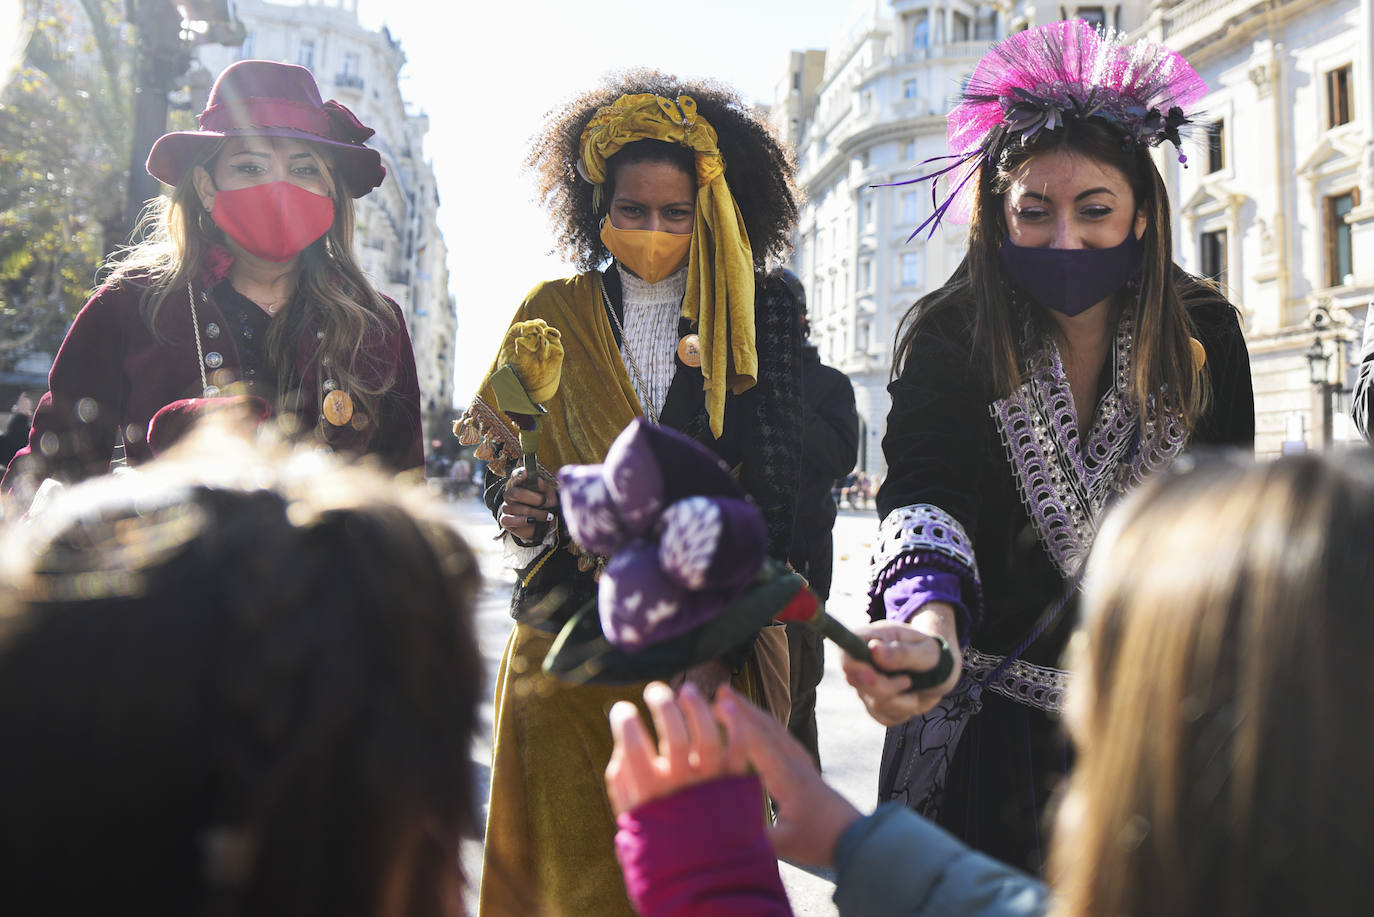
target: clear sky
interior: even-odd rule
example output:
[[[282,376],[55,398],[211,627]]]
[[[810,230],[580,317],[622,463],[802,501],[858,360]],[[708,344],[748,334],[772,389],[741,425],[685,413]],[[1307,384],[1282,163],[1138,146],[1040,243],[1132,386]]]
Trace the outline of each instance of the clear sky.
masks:
[[[877,0],[807,0],[699,0],[695,3],[612,0],[601,2],[470,0],[360,0],[359,15],[366,27],[388,26],[408,57],[401,86],[404,97],[431,117],[426,152],[435,167],[441,201],[438,220],[447,242],[459,322],[455,395],[464,406],[484,373],[513,310],[537,281],[570,275],[571,269],[549,253],[551,238],[547,220],[533,200],[533,182],[520,165],[543,114],[563,100],[595,84],[608,70],[645,65],[689,77],[712,77],[734,85],[748,101],[770,102],[791,50],[829,47],[863,8]]]

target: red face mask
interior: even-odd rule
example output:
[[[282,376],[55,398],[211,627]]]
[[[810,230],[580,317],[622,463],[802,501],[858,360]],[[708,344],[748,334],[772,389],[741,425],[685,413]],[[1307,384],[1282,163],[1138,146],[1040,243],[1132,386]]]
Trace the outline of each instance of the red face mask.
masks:
[[[308,191],[289,181],[278,181],[239,189],[217,192],[211,213],[212,220],[244,251],[270,262],[279,263],[288,262],[327,232],[334,219],[334,206],[331,198]]]

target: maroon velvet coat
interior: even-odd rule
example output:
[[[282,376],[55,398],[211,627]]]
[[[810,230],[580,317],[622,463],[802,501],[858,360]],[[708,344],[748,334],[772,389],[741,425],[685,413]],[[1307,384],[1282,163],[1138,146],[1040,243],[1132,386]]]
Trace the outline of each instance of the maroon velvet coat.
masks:
[[[129,465],[151,458],[146,433],[150,419],[160,408],[179,399],[201,396],[202,385],[196,341],[186,292],[169,296],[158,317],[162,340],[153,334],[140,314],[139,303],[145,286],[126,279],[119,287],[104,286],[91,297],[69,329],[50,372],[49,387],[36,408],[28,447],[14,456],[0,488],[7,494],[14,491],[21,475],[55,476],[71,481],[107,472],[118,431],[122,432]],[[396,332],[365,340],[363,366],[377,366],[378,380],[393,377],[391,390],[383,396],[378,416],[360,430],[348,425],[330,430],[329,443],[339,451],[375,455],[395,471],[419,467],[423,462],[419,388],[411,343],[398,305],[387,299],[399,325]],[[240,306],[219,302],[238,295],[211,274],[194,287],[202,350],[212,364],[206,367],[206,381],[223,389],[239,379],[242,363],[227,312]],[[319,414],[320,377],[312,355],[315,336],[307,329],[298,346],[297,374],[301,381],[301,414],[309,426]]]

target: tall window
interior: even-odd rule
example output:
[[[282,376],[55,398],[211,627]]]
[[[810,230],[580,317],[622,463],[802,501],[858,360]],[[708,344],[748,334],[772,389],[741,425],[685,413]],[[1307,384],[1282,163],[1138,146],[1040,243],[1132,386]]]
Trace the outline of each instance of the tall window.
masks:
[[[915,160],[916,146],[915,141],[905,141],[902,147],[902,161],[905,163],[911,163]]]
[[[927,49],[930,43],[930,26],[928,18],[923,18],[915,24],[912,35],[912,48],[916,50]]]
[[[245,36],[239,51],[238,59],[253,59],[254,37],[251,33]]]
[[[1208,173],[1219,172],[1225,168],[1225,131],[1224,120],[1219,119],[1207,125],[1208,155]]]
[[[920,268],[919,253],[909,252],[902,254],[900,264],[902,285],[906,287],[918,286],[920,282]]]
[[[866,191],[861,195],[860,204],[860,224],[862,228],[867,229],[872,228],[874,221],[874,203],[872,192]]]
[[[1327,127],[1330,128],[1349,123],[1352,119],[1351,80],[1351,65],[1347,65],[1326,72],[1327,108]]]
[[[297,64],[308,69],[313,69],[314,65],[315,41],[303,38],[299,44]]]
[[[356,52],[344,52],[343,59],[343,75],[347,77],[358,77],[360,74],[360,55]]]
[[[1337,286],[1343,284],[1347,276],[1353,273],[1352,240],[1351,226],[1346,219],[1357,203],[1357,191],[1352,191],[1329,197],[1325,201],[1328,286]]]
[[[1200,259],[1201,275],[1219,281],[1224,281],[1226,268],[1227,254],[1227,232],[1224,229],[1202,233],[1200,240]]]
[[[920,222],[920,203],[921,192],[916,190],[902,192],[901,199],[902,222],[910,224]]]
[[[864,291],[871,290],[873,285],[873,261],[869,258],[865,258],[859,261],[858,282],[858,291]]]
[[[909,79],[903,82],[903,97],[908,100],[915,99],[919,97],[919,81],[916,79]]]
[[[1078,18],[1083,20],[1095,27],[1105,28],[1108,23],[1105,8],[1100,6],[1091,6],[1087,7],[1079,7],[1077,14]]]

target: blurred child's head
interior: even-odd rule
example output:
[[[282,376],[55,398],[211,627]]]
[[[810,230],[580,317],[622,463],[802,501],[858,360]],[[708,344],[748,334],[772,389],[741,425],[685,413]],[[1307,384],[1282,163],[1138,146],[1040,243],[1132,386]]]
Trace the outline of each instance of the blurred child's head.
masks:
[[[7,537],[0,586],[0,885],[16,914],[32,899],[48,914],[134,908],[145,914],[339,914],[400,915],[454,913],[463,883],[458,864],[459,840],[474,830],[475,806],[470,747],[482,674],[471,618],[478,573],[471,551],[430,504],[381,477],[314,452],[288,452],[211,430],[137,473],[87,482]]]
[[[1083,624],[1072,651],[1076,675],[1066,719],[1080,753],[1058,821],[1051,870],[1063,913],[1074,915],[1356,913],[1368,907],[1362,874],[1374,853],[1374,834],[1365,815],[1374,809],[1374,733],[1367,718],[1374,707],[1374,680],[1367,671],[1374,648],[1374,462],[1363,452],[1329,457],[1297,457],[1252,466],[1215,458],[1188,472],[1166,475],[1142,488],[1108,519],[1089,563]]]

